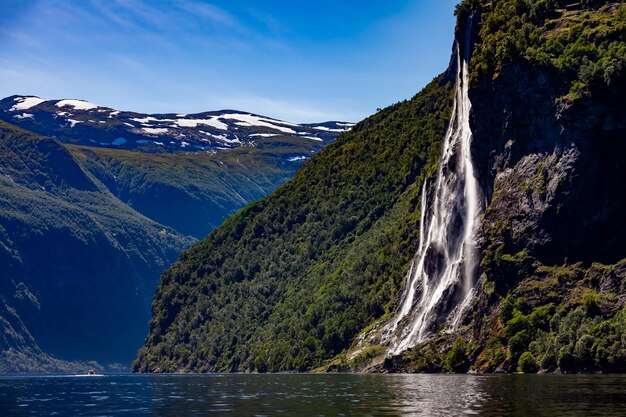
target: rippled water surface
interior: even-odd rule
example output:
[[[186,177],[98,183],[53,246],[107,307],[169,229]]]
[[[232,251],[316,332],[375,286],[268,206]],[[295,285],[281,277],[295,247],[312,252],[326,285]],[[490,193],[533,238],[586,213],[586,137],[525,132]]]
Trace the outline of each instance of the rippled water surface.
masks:
[[[499,416],[505,415],[526,416],[626,416],[626,376],[496,375],[485,376],[465,375],[315,375],[299,374],[253,375],[132,375],[89,377],[56,376],[52,377],[0,377],[0,416],[246,416],[445,416],[468,415]]]

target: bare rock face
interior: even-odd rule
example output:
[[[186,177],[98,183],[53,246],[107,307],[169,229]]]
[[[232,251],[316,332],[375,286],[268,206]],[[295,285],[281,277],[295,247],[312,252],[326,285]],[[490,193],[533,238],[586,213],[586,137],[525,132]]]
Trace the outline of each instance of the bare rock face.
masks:
[[[481,79],[470,92],[471,101],[481,104],[473,107],[474,155],[487,201],[482,237],[484,249],[493,250],[503,245],[505,253],[514,254],[524,250],[546,264],[592,260],[614,264],[626,254],[625,217],[619,207],[624,207],[626,186],[622,180],[626,175],[626,122],[623,116],[626,102],[618,86],[596,89],[593,99],[581,99],[570,105],[557,99],[567,91],[558,76],[540,68],[519,64],[508,67],[496,80]]]

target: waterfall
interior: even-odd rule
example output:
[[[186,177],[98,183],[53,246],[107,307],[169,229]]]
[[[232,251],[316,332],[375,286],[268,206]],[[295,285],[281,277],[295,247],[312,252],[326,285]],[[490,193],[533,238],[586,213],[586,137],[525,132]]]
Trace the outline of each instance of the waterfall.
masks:
[[[405,288],[401,296],[399,307],[394,317],[383,329],[383,340],[388,341],[391,353],[397,354],[423,340],[433,331],[435,326],[445,321],[451,329],[457,328],[464,312],[471,303],[479,255],[475,236],[482,208],[480,189],[475,174],[471,153],[472,134],[469,123],[471,105],[468,95],[468,66],[471,47],[470,39],[473,17],[472,13],[468,21],[464,50],[455,42],[457,69],[454,104],[449,126],[444,138],[443,151],[435,180],[424,181],[421,200],[420,239],[418,250],[410,267]]]

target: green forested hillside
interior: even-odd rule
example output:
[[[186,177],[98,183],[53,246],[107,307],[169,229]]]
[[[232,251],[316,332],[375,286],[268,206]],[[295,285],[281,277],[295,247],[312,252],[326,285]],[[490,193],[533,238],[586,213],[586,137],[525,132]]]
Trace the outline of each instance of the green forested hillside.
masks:
[[[418,239],[419,207],[419,185],[426,174],[432,172],[439,157],[441,141],[450,112],[451,85],[449,80],[439,77],[412,99],[396,104],[363,121],[315,156],[300,169],[294,178],[270,196],[243,209],[182,256],[164,275],[154,303],[149,337],[133,367],[139,371],[247,371],[305,370],[318,366],[342,351],[363,328],[388,312]]]

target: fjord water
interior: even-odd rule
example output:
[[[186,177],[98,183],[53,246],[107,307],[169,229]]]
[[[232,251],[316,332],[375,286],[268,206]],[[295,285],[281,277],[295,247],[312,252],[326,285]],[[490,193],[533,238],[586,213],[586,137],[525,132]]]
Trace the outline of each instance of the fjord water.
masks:
[[[468,69],[471,47],[471,33],[473,18],[471,14],[467,23],[464,49],[455,41],[457,69],[453,110],[443,144],[443,152],[434,181],[425,181],[422,188],[420,230],[420,242],[409,272],[396,316],[386,326],[383,332],[384,340],[389,340],[390,352],[398,354],[424,340],[438,323],[446,321],[451,329],[457,328],[464,311],[472,300],[475,277],[479,256],[475,237],[482,208],[480,187],[476,178],[471,152],[472,133],[470,126],[469,73]]]
[[[237,416],[445,416],[468,415],[497,416],[509,415],[522,416],[558,415],[563,416],[626,416],[626,375],[418,375],[289,374],[212,374],[208,375],[134,375],[91,377],[0,377],[0,416],[7,416]]]

